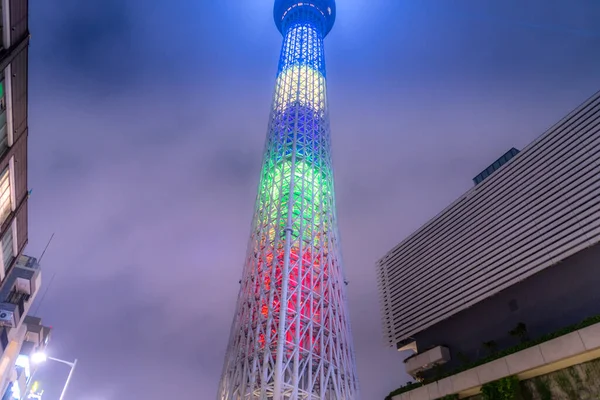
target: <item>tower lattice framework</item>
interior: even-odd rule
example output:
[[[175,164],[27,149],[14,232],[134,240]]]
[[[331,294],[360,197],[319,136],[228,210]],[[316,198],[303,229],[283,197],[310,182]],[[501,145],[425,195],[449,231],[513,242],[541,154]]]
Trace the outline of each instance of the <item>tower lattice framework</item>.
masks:
[[[358,386],[337,229],[327,96],[323,40],[332,28],[335,17],[335,0],[276,0],[274,11],[275,21],[284,38],[280,58],[250,239],[235,313],[218,394],[218,400],[237,400],[264,399],[359,400]]]

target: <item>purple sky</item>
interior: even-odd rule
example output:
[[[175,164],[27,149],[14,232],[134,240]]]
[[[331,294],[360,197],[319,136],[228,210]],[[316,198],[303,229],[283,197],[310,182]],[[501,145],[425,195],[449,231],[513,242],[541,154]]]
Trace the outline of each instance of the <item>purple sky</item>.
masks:
[[[81,360],[67,399],[81,400],[166,399],[214,400],[237,294],[253,208],[270,101],[281,39],[272,22],[272,0],[170,0],[165,2],[142,0],[31,0],[30,95],[30,243],[26,252],[38,257],[52,232],[57,234],[43,261],[46,295],[38,313],[54,330],[50,351],[53,356]],[[521,148],[600,88],[600,2],[593,0],[338,0],[338,21],[326,43],[338,211],[345,265],[350,282],[348,293],[363,400],[378,400],[404,382],[402,355],[383,345],[373,262],[471,186],[471,178],[513,146]],[[45,381],[49,400],[56,399],[67,372],[60,364],[47,364],[38,376]]]

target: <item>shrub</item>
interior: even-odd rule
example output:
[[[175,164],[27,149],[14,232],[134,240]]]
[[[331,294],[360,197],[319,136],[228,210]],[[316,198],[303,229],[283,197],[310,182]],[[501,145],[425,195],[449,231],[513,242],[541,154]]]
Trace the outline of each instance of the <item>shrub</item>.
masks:
[[[569,400],[578,400],[578,395],[569,378],[563,370],[556,375],[556,381],[561,390],[566,394]]]
[[[541,400],[552,400],[552,393],[548,383],[547,382],[545,378],[541,377],[538,377],[533,380],[533,382],[536,390],[539,395]]]
[[[496,381],[485,384],[481,387],[482,395],[484,400],[520,400],[522,399],[520,382],[518,378],[514,376],[510,376]]]
[[[527,328],[525,323],[521,322],[514,328],[514,329],[509,332],[510,335],[517,338],[522,342],[526,342],[529,340]]]
[[[497,351],[497,343],[494,341],[483,342],[483,347],[491,354],[492,354]]]
[[[386,397],[386,400],[390,400],[394,396],[414,389],[424,385],[467,370],[487,363],[509,355],[545,342],[550,340],[584,328],[600,322],[600,314],[586,319],[577,324],[564,328],[553,333],[542,336],[534,340],[530,340],[491,355],[483,359],[464,365],[459,368],[449,371],[443,374],[435,379],[427,380],[423,382],[409,384],[395,390]]]

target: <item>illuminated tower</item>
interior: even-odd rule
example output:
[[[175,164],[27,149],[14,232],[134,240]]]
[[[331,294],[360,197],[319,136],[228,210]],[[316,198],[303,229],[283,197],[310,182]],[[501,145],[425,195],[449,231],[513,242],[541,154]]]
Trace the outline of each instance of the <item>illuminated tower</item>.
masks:
[[[335,0],[276,0],[274,10],[275,23],[284,37],[272,105],[250,241],[217,400],[273,399],[358,400],[358,387],[349,319],[345,297],[345,284],[340,254],[336,218],[333,174],[330,151],[330,138],[323,40],[332,28],[335,18]]]

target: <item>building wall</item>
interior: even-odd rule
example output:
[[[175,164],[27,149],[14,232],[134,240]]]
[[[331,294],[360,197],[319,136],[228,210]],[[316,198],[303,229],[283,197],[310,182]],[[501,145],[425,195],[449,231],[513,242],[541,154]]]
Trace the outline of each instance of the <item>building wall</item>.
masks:
[[[13,102],[12,106],[13,116],[13,125],[14,141],[17,142],[27,129],[28,103],[27,105],[28,83],[28,49],[25,48],[16,54],[11,64],[12,79],[12,98]]]
[[[482,343],[494,340],[501,349],[515,344],[519,341],[508,333],[520,322],[525,323],[532,338],[556,331],[566,326],[577,323],[589,316],[600,315],[600,245],[595,245],[491,297],[415,335],[419,352],[434,345],[445,345],[449,347],[453,359],[446,367],[450,367],[461,363],[458,353],[469,356],[470,361],[488,355]]]
[[[9,42],[5,50],[0,52],[0,68],[4,73],[4,90],[6,106],[8,139],[9,148],[0,155],[0,171],[4,171],[10,164],[12,168],[11,191],[14,196],[11,200],[13,211],[0,224],[0,238],[4,238],[7,233],[12,230],[13,234],[12,240],[16,244],[12,262],[5,264],[0,277],[4,277],[22,252],[28,241],[28,219],[27,212],[28,184],[27,174],[28,160],[28,125],[27,121],[28,113],[28,44],[29,40],[28,23],[28,0],[1,0],[2,4],[3,22],[9,14],[9,25],[2,28],[10,34]]]
[[[600,91],[488,177],[465,194],[383,257],[376,265],[385,337],[390,345],[406,345],[419,333],[472,306],[600,241]]]
[[[592,361],[580,364],[531,379],[521,381],[522,400],[585,400],[600,399],[600,358]],[[484,400],[482,394],[468,398],[467,400]]]
[[[28,0],[9,0],[10,8],[10,16],[11,38],[11,45],[15,45],[19,43],[24,37],[28,35]]]
[[[0,52],[0,69],[4,74],[4,92],[6,107],[6,117],[7,141],[9,148],[0,155],[0,172],[10,166],[11,213],[0,223],[0,240],[9,237],[12,231],[13,255],[12,261],[2,261],[3,267],[0,273],[0,291],[5,297],[0,299],[0,304],[8,310],[17,304],[4,304],[10,300],[5,294],[15,288],[14,274],[20,270],[14,266],[28,241],[28,217],[27,213],[28,185],[27,173],[28,155],[27,141],[28,137],[28,47],[29,40],[28,23],[28,0],[2,0],[3,33],[8,33],[10,37],[3,37],[3,48]],[[29,277],[35,281],[31,286],[30,297],[24,303],[23,311],[15,325],[11,326],[14,322],[4,321],[2,330],[7,334],[0,348],[0,393],[4,393],[10,382],[15,376],[15,362],[20,353],[27,329],[23,321],[39,289],[41,276],[38,272]],[[7,247],[10,242],[6,239]]]

